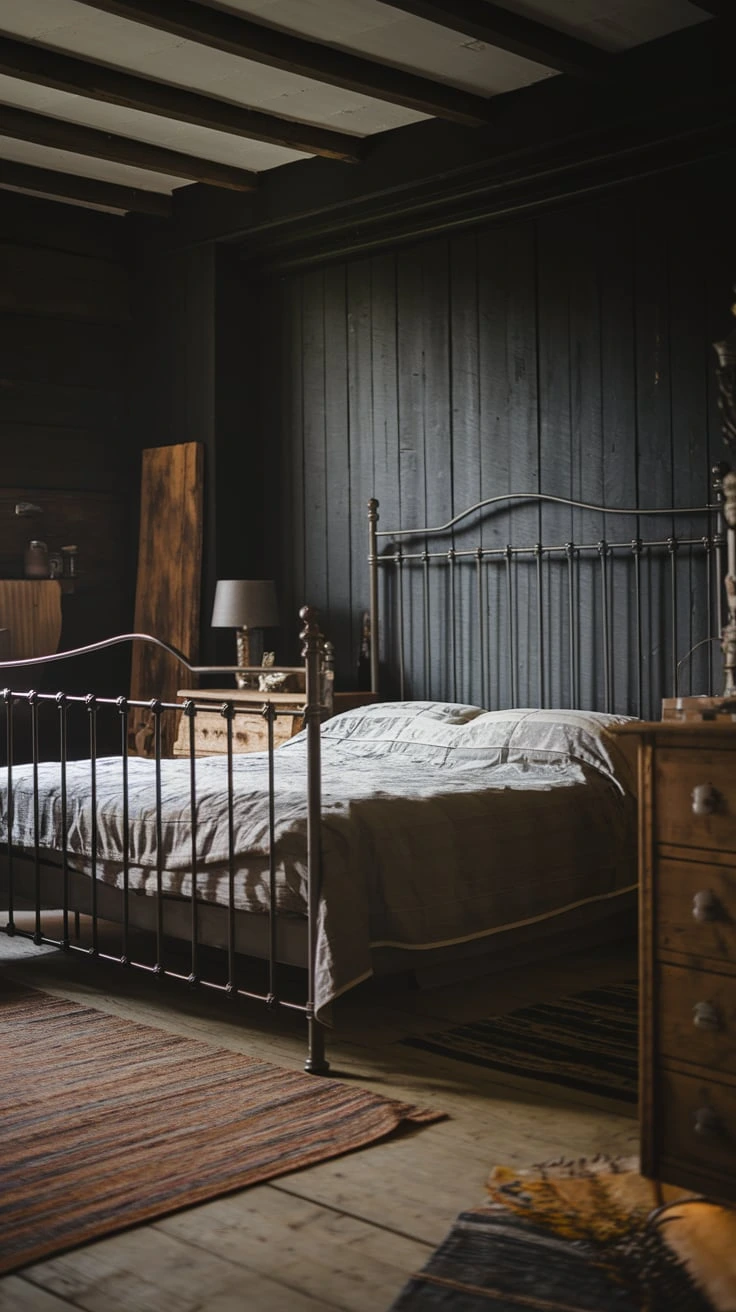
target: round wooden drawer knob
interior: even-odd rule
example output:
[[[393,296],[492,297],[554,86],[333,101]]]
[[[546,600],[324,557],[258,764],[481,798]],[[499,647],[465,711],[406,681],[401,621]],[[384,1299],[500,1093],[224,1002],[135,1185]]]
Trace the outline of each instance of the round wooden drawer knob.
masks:
[[[720,1016],[716,1007],[708,1001],[702,1001],[696,1003],[693,1008],[693,1022],[694,1026],[702,1030],[713,1032],[717,1032],[722,1028]]]
[[[692,791],[692,810],[695,815],[702,816],[713,814],[718,810],[720,795],[717,789],[710,783],[697,785]]]
[[[695,920],[702,923],[716,921],[720,916],[720,904],[718,899],[711,889],[697,891],[693,898],[692,915]]]
[[[704,1106],[695,1111],[693,1121],[693,1128],[699,1137],[710,1140],[722,1138],[724,1134],[724,1125],[720,1118],[710,1106]]]

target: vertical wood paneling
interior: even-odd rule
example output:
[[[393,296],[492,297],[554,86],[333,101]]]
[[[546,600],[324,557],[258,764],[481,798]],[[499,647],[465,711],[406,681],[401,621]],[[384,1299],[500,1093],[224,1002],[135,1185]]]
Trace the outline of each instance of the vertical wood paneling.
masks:
[[[449,301],[449,246],[447,240],[426,243],[422,249],[422,300],[419,308],[423,328],[424,344],[422,409],[423,413],[425,492],[424,522],[432,526],[446,523],[452,515],[453,441],[449,355],[450,308]],[[452,700],[458,700],[451,666],[452,636],[450,623],[451,569],[457,577],[457,571],[448,560],[446,567],[433,570],[430,576],[430,621],[428,634],[431,678],[429,694],[433,698],[444,695],[444,688]],[[443,546],[450,547],[450,540],[445,536]]]
[[[401,488],[401,528],[413,529],[426,524],[425,413],[425,327],[422,315],[425,269],[422,249],[418,248],[402,253],[398,265],[397,288],[397,362],[399,441],[399,473]],[[403,587],[404,604],[403,648],[407,678],[405,696],[431,697],[431,686],[424,681],[423,599],[421,588],[409,586],[410,566],[404,566],[402,578],[397,581],[397,590]],[[417,550],[427,542],[416,538],[405,549]],[[429,622],[430,628],[434,619],[430,612]]]
[[[349,623],[344,644],[338,647],[341,677],[355,678],[361,631],[361,616],[369,604],[367,552],[367,500],[375,481],[375,470],[380,464],[380,451],[376,442],[373,397],[374,385],[372,269],[370,259],[351,264],[347,270],[347,381],[350,445],[350,544],[351,597]]]
[[[539,491],[538,349],[536,239],[534,223],[526,222],[494,228],[479,239],[479,342],[481,369],[481,497]],[[512,605],[509,609],[506,566],[496,561],[486,568],[489,649],[495,652],[482,702],[494,707],[529,703],[528,679],[512,689],[508,651],[512,641],[525,671],[529,670],[526,636],[533,606],[528,563],[513,569]],[[482,524],[482,545],[495,549],[535,540],[538,521],[537,508],[520,504],[511,512],[500,511]]]
[[[601,391],[603,486],[603,504],[623,508],[637,506],[637,450],[633,262],[634,236],[631,206],[627,199],[616,197],[598,209],[599,243],[598,269],[600,298]],[[611,624],[614,637],[613,692],[615,705],[622,705],[621,698],[628,697],[625,708],[634,714],[639,712],[639,672],[637,655],[633,553],[627,552],[611,560]],[[638,520],[609,515],[604,522],[604,536],[609,541],[632,541],[638,536]]]
[[[301,278],[284,283],[282,304],[284,311],[282,345],[284,362],[281,375],[283,383],[282,471],[285,495],[281,501],[284,561],[289,564],[281,580],[283,601],[281,617],[285,649],[296,657],[299,650],[298,635],[292,632],[289,620],[293,615],[296,628],[298,611],[306,602],[304,524],[305,514],[303,366],[302,347],[303,324],[302,320],[303,288]],[[324,605],[325,594],[322,590],[318,597],[310,598],[315,604]]]
[[[450,379],[452,409],[451,420],[453,473],[452,492],[452,514],[457,514],[481,500],[482,475],[480,430],[481,420],[481,376],[479,331],[478,246],[476,233],[453,238],[450,246]],[[485,682],[487,644],[484,590],[482,614],[478,615],[476,567],[463,561],[458,570],[457,605],[455,636],[458,664],[457,696],[460,701],[471,702]],[[469,532],[459,525],[454,537],[460,551],[469,540]],[[473,517],[473,527],[477,529],[477,517]]]
[[[335,266],[325,271],[325,318],[324,335],[325,357],[325,430],[327,525],[327,611],[323,627],[327,637],[333,642],[336,651],[347,652],[351,647],[352,569],[349,407],[348,402],[348,368],[346,306],[346,269]]]
[[[581,204],[438,239],[285,280],[281,334],[281,437],[286,585],[328,608],[337,643],[338,679],[347,687],[354,675],[360,613],[367,603],[366,503],[378,495],[381,529],[443,522],[476,500],[506,492],[537,492],[616,506],[700,503],[707,497],[707,464],[720,449],[710,356],[719,274],[727,262],[727,242],[709,250],[707,189],[695,214],[675,201],[686,181],[680,174],[668,184],[651,181]],[[506,705],[568,704],[577,692],[582,705],[604,707],[606,694],[602,617],[573,653],[578,686],[573,688],[569,628],[569,570],[562,556],[545,565],[543,689],[537,659],[537,568],[532,556],[517,568],[510,615],[505,567],[485,565],[484,616],[493,653],[482,681],[475,567],[458,567],[457,682],[452,685],[447,617],[449,568],[436,570],[429,597],[429,658],[426,679],[422,566],[404,568],[406,694]],[[573,574],[580,608],[589,614],[603,574],[596,543],[668,534],[662,520],[531,505],[499,512],[482,526],[484,546],[574,542],[594,546]],[[610,703],[618,710],[637,712],[638,678],[633,622],[633,552],[628,548],[607,563]],[[650,712],[669,689],[673,658],[668,629],[671,607],[666,569],[643,562],[653,616],[643,632],[643,709]],[[703,620],[704,601],[686,558],[678,568],[677,647],[691,643]],[[521,674],[512,691],[507,662],[511,618]],[[383,659],[396,620],[384,610]],[[386,572],[382,588],[396,600],[396,574]],[[388,694],[398,694],[394,642]],[[422,551],[422,538],[403,542],[404,551]],[[455,546],[467,545],[470,535],[457,529]]]
[[[373,494],[379,501],[380,526],[395,527],[402,519],[401,475],[398,396],[398,335],[397,300],[398,259],[393,253],[373,257],[371,264],[371,366],[373,421],[374,480],[372,491],[366,484],[358,492],[362,521],[362,552],[367,551],[367,500]],[[395,649],[394,634],[391,630],[391,608],[387,605],[382,607],[383,625],[379,632],[381,663],[387,695],[396,695],[395,665],[387,661],[387,653]],[[359,595],[356,610],[362,609],[364,602]]]
[[[647,182],[638,191],[636,201],[635,302],[638,456],[638,474],[640,505],[660,507],[672,504],[673,488],[672,403],[670,369],[670,273],[655,182]],[[650,561],[644,561],[643,571],[648,580],[652,606],[652,624],[644,623],[645,696],[656,704],[668,687],[669,652],[658,638],[667,622],[668,604],[666,580],[655,571]],[[672,530],[663,519],[641,516],[640,531],[642,537],[665,536]]]
[[[326,373],[328,366],[325,347],[325,275],[322,270],[305,275],[303,287],[302,325],[302,389],[304,456],[304,597],[308,604],[318,606],[327,613],[329,606],[329,575],[327,529],[327,504],[328,498],[325,399]]]

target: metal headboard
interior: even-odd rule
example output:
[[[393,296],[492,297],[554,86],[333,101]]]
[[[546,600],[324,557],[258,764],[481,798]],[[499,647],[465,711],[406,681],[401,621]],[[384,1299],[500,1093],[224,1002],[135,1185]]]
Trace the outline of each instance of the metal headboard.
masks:
[[[619,508],[539,493],[507,493],[479,501],[441,525],[379,531],[379,505],[374,498],[369,503],[369,564],[372,690],[380,695],[471,702],[488,707],[523,705],[582,707],[659,718],[661,697],[714,691],[715,645],[723,623],[724,538],[720,500],[696,507]],[[584,516],[586,529],[600,527],[577,542],[559,532],[560,519]],[[534,540],[519,537],[514,516],[522,506],[535,513]],[[554,533],[542,536],[543,517],[555,519]],[[617,532],[604,536],[613,518]],[[714,471],[716,496],[720,493],[718,474]]]

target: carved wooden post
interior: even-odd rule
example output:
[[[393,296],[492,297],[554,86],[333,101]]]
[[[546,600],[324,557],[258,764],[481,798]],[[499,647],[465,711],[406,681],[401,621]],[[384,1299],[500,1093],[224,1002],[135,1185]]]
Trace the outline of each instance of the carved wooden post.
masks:
[[[723,514],[726,526],[727,554],[727,569],[725,583],[728,619],[721,636],[724,670],[724,697],[736,697],[736,473],[731,470],[725,474],[722,481],[723,499]],[[729,449],[736,454],[736,328],[724,340],[714,343],[718,364],[716,370],[716,378],[719,390],[718,403],[721,416],[724,440]],[[730,312],[736,316],[736,305],[732,305]]]

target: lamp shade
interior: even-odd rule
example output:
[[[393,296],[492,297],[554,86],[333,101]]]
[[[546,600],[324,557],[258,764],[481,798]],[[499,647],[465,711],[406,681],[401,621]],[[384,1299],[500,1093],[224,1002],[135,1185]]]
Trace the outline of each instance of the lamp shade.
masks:
[[[275,584],[272,580],[240,580],[226,579],[217,582],[211,623],[213,627],[240,628],[270,628],[279,624]]]

